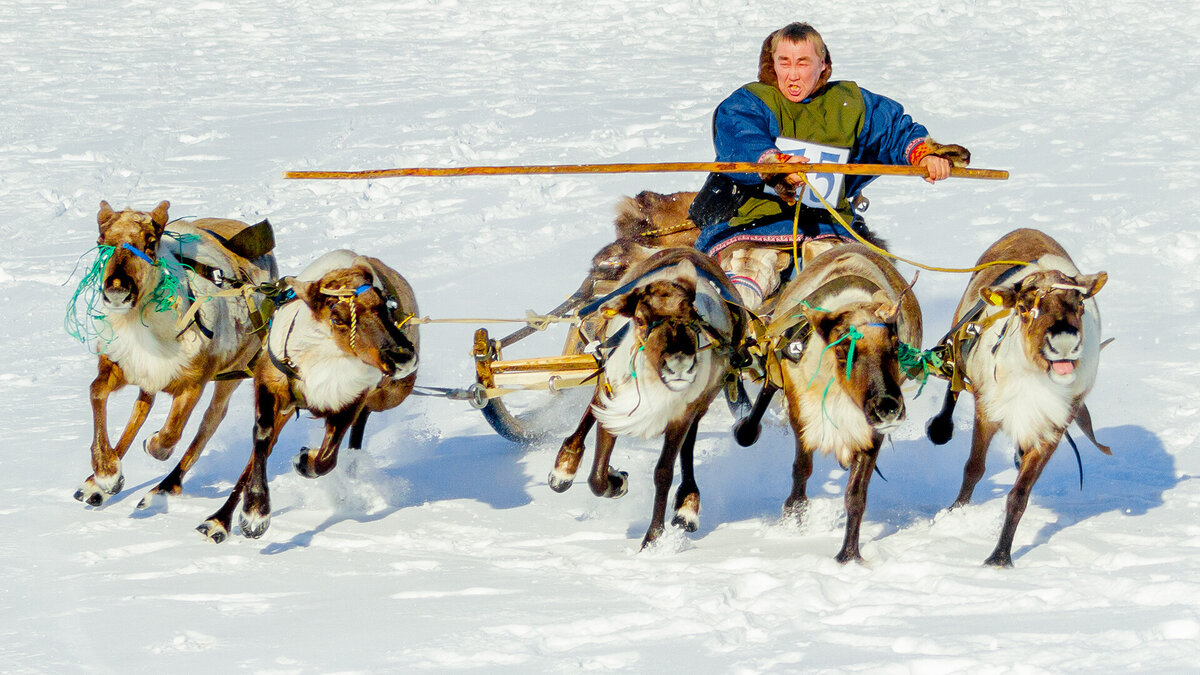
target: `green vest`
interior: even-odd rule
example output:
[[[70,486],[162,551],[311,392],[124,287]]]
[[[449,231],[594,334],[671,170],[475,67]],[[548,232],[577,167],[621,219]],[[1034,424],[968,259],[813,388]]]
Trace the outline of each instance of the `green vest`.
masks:
[[[829,84],[816,96],[803,103],[789,101],[777,87],[757,82],[745,85],[745,89],[762,100],[775,115],[780,127],[780,136],[842,148],[853,148],[863,126],[865,118],[865,105],[859,87],[854,82],[840,81]],[[771,195],[753,197],[740,207],[737,214],[730,222],[730,226],[739,226],[762,222],[770,222],[794,216],[794,207]],[[843,192],[835,207],[848,224],[853,218],[852,208]],[[806,211],[812,211],[807,207],[800,207]]]

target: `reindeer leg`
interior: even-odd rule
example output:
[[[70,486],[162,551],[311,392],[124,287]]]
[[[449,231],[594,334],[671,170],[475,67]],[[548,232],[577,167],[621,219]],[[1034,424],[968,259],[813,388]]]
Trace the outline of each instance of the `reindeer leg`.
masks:
[[[256,394],[256,420],[254,434],[254,448],[244,476],[239,482],[244,484],[244,497],[238,525],[247,538],[260,538],[270,525],[270,504],[268,482],[266,475],[267,461],[288,418],[287,413],[291,403],[286,404],[267,385],[258,384]],[[228,515],[232,515],[232,504],[227,504],[229,511]],[[236,499],[231,495],[230,501],[236,505]]]
[[[180,493],[183,476],[192,468],[227,413],[229,399],[241,382],[237,380],[222,380],[214,383],[214,391],[212,399],[203,417],[198,431],[181,460],[167,476],[138,503],[137,508],[142,509],[153,503],[155,495],[176,495]]]
[[[575,431],[564,440],[556,457],[554,466],[548,476],[548,483],[551,489],[560,493],[565,492],[572,485],[585,449],[585,436],[595,424],[595,418],[591,407],[598,402],[598,389],[585,411]]]
[[[780,388],[769,382],[765,382],[763,387],[747,415],[736,422],[733,428],[735,440],[741,447],[748,447],[756,442],[761,432],[761,421],[772,399]]]
[[[668,422],[664,435],[663,449],[654,471],[654,480],[655,494],[651,521],[641,546],[643,550],[663,533],[664,527],[666,502],[673,477],[676,460],[684,440],[696,418]]]
[[[353,450],[361,450],[365,431],[366,422],[371,412],[369,408],[364,407],[355,419],[350,429],[350,436],[348,442],[348,447]]]
[[[175,395],[168,417],[162,428],[148,439],[144,446],[145,451],[151,456],[159,460],[165,460],[170,457],[194,408],[198,402],[203,392],[204,381],[187,387]]]
[[[688,532],[695,532],[698,528],[700,508],[700,498],[698,486],[695,480],[693,463],[694,447],[698,430],[699,416],[690,427],[683,441],[680,451],[681,484],[676,492],[674,507],[674,516],[671,524]]]
[[[806,489],[807,481],[810,477],[813,469],[812,452],[804,447],[803,440],[803,424],[800,413],[798,400],[788,395],[789,421],[792,427],[795,445],[795,457],[792,469],[793,484],[791,492],[785,502],[783,508],[783,516],[785,520],[792,520],[797,524],[801,523],[808,504]]]
[[[1037,446],[1024,452],[1018,476],[1007,498],[1006,516],[998,542],[994,550],[984,563],[989,566],[1012,568],[1011,548],[1017,526],[1026,508],[1031,491],[1056,447],[1058,439],[1053,442]]]
[[[999,429],[999,424],[984,418],[977,401],[971,451],[968,460],[964,467],[962,484],[958,496],[950,508],[953,509],[969,503],[976,485],[983,475],[986,467],[986,453],[995,434]]]
[[[863,562],[859,547],[861,525],[865,509],[868,487],[875,465],[882,437],[876,435],[872,447],[856,453],[854,458],[846,488],[845,503],[847,521],[843,547],[835,559],[842,564],[850,561]]]
[[[938,414],[929,420],[926,427],[927,436],[934,445],[942,445],[946,443],[952,438],[954,429],[952,415],[956,405],[959,394],[948,384],[942,407]]]
[[[308,478],[316,478],[327,474],[336,466],[342,438],[364,408],[365,397],[345,409],[328,415],[325,420],[326,431],[322,444],[319,449],[302,448],[300,453],[293,458],[293,465],[299,474]]]
[[[100,506],[111,496],[120,492],[124,482],[120,461],[145,419],[153,402],[154,395],[143,391],[138,396],[117,448],[110,447],[107,426],[107,402],[110,394],[127,384],[120,367],[102,355],[99,360],[97,376],[90,386],[90,397],[93,414],[94,430],[91,448],[91,461],[93,472],[81,485],[74,494],[74,498],[94,507]]]
[[[589,478],[589,485],[595,495],[608,498],[618,498],[624,496],[628,488],[628,476],[627,472],[615,470],[610,467],[610,457],[615,444],[616,437],[605,429],[602,425],[596,425],[596,446],[592,472]]]
[[[251,471],[251,466],[254,460],[253,452],[229,496],[222,506],[197,527],[197,531],[204,535],[206,539],[214,543],[222,543],[228,538],[233,511],[240,499]]]

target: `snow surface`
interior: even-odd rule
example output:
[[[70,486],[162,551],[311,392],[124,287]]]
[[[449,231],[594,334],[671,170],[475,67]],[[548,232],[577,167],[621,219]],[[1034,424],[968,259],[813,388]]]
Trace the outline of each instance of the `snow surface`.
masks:
[[[0,494],[0,669],[9,672],[145,671],[364,672],[420,670],[979,673],[1195,672],[1200,664],[1200,426],[1198,289],[1200,15],[1190,1],[1095,3],[1078,0],[762,3],[739,0],[472,2],[448,0],[159,3],[153,0],[0,0],[4,96],[0,106],[0,307],[0,413],[5,437]],[[265,538],[211,545],[193,530],[221,502],[248,456],[251,422],[249,387],[238,390],[228,419],[169,506],[141,513],[133,506],[169,467],[135,449],[125,459],[126,490],[100,510],[71,499],[89,469],[91,355],[61,329],[76,259],[95,243],[98,201],[145,209],[168,198],[173,217],[229,217],[275,224],[281,271],[294,273],[322,252],[344,246],[380,257],[406,274],[428,315],[517,317],[556,305],[579,284],[591,255],[612,237],[612,208],[621,195],[697,188],[700,174],[500,177],[323,182],[283,180],[283,170],[515,164],[709,160],[711,109],[754,74],[763,35],[797,18],[813,21],[830,45],[837,75],[899,100],[941,140],[971,147],[978,167],[1011,169],[1009,182],[881,178],[870,189],[870,222],[901,252],[938,265],[967,265],[996,237],[1016,227],[1040,227],[1062,241],[1083,271],[1107,270],[1111,279],[1098,298],[1110,337],[1090,405],[1107,458],[1076,433],[1086,473],[1082,492],[1070,447],[1062,446],[1039,483],[1015,539],[1015,570],[980,567],[996,540],[1013,471],[1010,448],[998,438],[974,505],[949,514],[969,442],[970,402],[960,403],[955,441],[932,448],[921,430],[938,405],[943,385],[931,384],[882,454],[863,526],[864,565],[837,565],[845,474],[827,457],[816,462],[811,520],[799,529],[776,522],[789,485],[792,438],[778,420],[750,450],[734,445],[723,408],[704,421],[696,453],[703,504],[700,532],[637,552],[649,516],[656,443],[620,441],[613,463],[630,472],[630,494],[618,501],[594,499],[583,484],[560,496],[545,485],[556,447],[519,448],[498,437],[467,404],[423,397],[372,419],[363,453],[346,453],[334,474],[312,482],[291,471],[294,450],[320,440],[320,424],[305,417],[288,425],[269,468],[275,513]],[[459,387],[471,382],[470,326],[424,326],[421,384]],[[945,331],[965,278],[924,272],[917,287],[930,342]],[[508,356],[554,354],[562,335],[536,336]],[[113,428],[125,420],[134,392],[113,397]],[[162,396],[141,436],[159,428],[168,406]],[[565,395],[561,415],[574,416],[583,403]]]

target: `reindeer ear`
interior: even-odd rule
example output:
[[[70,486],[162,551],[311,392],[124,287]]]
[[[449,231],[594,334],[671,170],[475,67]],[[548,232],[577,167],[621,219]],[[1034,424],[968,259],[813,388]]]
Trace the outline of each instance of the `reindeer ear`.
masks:
[[[878,290],[873,295],[873,301],[879,303],[879,306],[875,312],[876,316],[880,319],[886,322],[894,322],[898,315],[900,308],[900,302],[894,302],[889,294],[882,290]]]
[[[97,217],[98,226],[102,227],[115,216],[115,213],[107,201],[100,201],[99,211]]]
[[[1107,281],[1107,273],[1102,271],[1095,274],[1087,275],[1080,275],[1074,279],[1074,283],[1087,290],[1082,294],[1085,299],[1093,296],[1100,291]]]
[[[814,308],[806,304],[801,304],[798,308],[815,332],[819,334],[822,339],[828,341],[828,335],[836,323],[832,318],[831,313],[821,309]]]
[[[374,286],[376,281],[374,271],[368,262],[355,262],[354,268],[362,272],[365,279],[365,283]]]
[[[320,281],[309,282],[291,279],[289,284],[298,298],[306,304],[314,312],[319,310],[322,302],[320,291]]]
[[[158,204],[151,214],[151,220],[159,231],[160,232],[164,229],[168,221],[168,210],[170,205],[168,201],[164,200]]]
[[[993,286],[980,289],[980,296],[983,301],[988,304],[999,307],[1006,307],[1010,308],[1015,306],[1016,298],[1016,293],[1014,289],[1000,286]]]

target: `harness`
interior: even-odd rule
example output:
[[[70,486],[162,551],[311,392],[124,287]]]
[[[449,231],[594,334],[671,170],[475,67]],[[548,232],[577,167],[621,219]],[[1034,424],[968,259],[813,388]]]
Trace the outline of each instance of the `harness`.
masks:
[[[766,327],[761,340],[749,350],[761,359],[768,382],[779,388],[783,388],[783,361],[799,362],[805,345],[814,332],[814,328],[803,313],[799,311],[800,305],[819,310],[823,309],[811,304],[821,297],[827,297],[850,287],[865,285],[882,291],[876,281],[857,275],[844,275],[830,280],[819,286],[777,318]],[[838,341],[826,346],[827,349]],[[849,334],[839,339],[847,339]],[[852,359],[847,364],[848,370]]]
[[[338,297],[338,303],[347,303],[350,307],[351,322],[350,347],[355,349],[357,320],[357,307],[354,302],[355,298],[373,289],[380,291],[391,319],[397,330],[401,330],[416,315],[410,313],[397,320],[396,316],[401,307],[394,287],[380,271],[377,265],[367,261],[372,271],[373,278],[385,287],[381,289],[371,284],[364,284],[352,289],[319,289],[322,294]],[[283,352],[280,356],[272,350],[269,339],[263,341],[263,348],[271,362],[286,377],[290,394],[297,405],[297,415],[300,408],[308,409],[307,403],[302,391],[298,385],[303,379],[297,365],[288,354],[287,345],[299,315],[298,311],[288,328],[283,341]],[[279,289],[276,295],[277,307],[282,307],[297,300],[297,296],[290,286],[292,278],[284,278],[278,283]]]
[[[952,391],[957,392],[970,388],[970,382],[965,373],[965,362],[976,345],[980,336],[1000,320],[1007,320],[1012,313],[1012,309],[1004,308],[986,317],[980,319],[989,304],[980,298],[952,327],[948,332],[929,352],[941,361],[931,372],[937,377],[948,380]],[[1014,265],[1006,269],[993,281],[992,285],[1000,284],[1011,279],[1016,273],[1034,263],[1031,261],[1021,265]],[[1007,333],[1007,324],[1002,330],[997,346]],[[1031,310],[1035,319],[1039,310],[1036,303]]]

